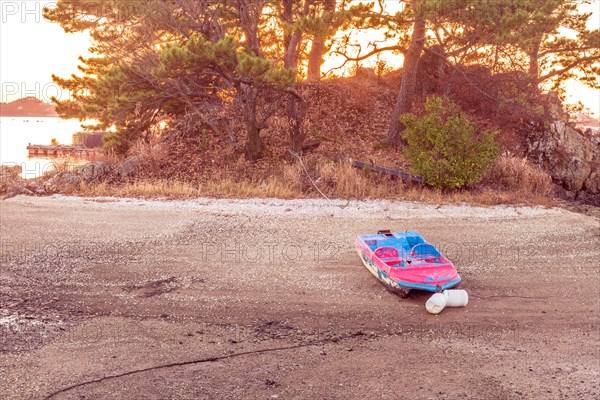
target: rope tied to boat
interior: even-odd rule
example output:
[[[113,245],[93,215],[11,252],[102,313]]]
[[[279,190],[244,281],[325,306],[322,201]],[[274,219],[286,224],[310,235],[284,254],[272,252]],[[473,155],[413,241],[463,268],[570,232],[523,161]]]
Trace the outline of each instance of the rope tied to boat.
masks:
[[[310,175],[304,163],[303,162],[301,155],[292,151],[292,150],[288,149],[289,153],[297,159],[302,167],[307,177],[311,183],[320,194],[323,197],[328,201],[330,205],[333,205],[333,203],[329,197],[324,194],[316,184],[315,182]]]

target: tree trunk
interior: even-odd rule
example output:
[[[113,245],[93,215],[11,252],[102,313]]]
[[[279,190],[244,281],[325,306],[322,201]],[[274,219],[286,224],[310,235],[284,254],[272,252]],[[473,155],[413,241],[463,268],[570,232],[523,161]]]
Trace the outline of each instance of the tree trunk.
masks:
[[[308,65],[307,77],[309,81],[318,81],[321,77],[321,67],[323,60],[323,53],[325,49],[325,43],[328,36],[327,31],[329,28],[329,23],[331,19],[331,14],[335,12],[336,0],[325,0],[324,3],[323,17],[327,26],[324,32],[317,33],[313,39],[311,49],[309,56]]]
[[[298,68],[298,46],[301,40],[301,32],[295,32],[290,38],[290,40],[287,46],[284,60],[284,64],[285,68],[296,69]]]
[[[246,135],[245,152],[248,159],[254,161],[262,157],[265,146],[260,135],[261,130],[265,127],[258,120],[257,102],[259,93],[259,89],[242,83],[237,89],[243,107],[245,126],[246,124]],[[257,56],[261,56],[261,49],[259,37],[258,26],[261,14],[266,2],[265,0],[238,0],[237,5],[240,18],[240,24],[246,38],[246,42],[245,47]]]
[[[257,109],[258,89],[250,86],[243,85],[240,90],[242,91],[242,99],[244,110],[244,118],[246,126],[246,137],[245,152],[248,159],[254,161],[262,157],[265,146],[260,135],[260,132],[263,127],[259,124],[257,116]]]
[[[284,38],[284,49],[285,47],[284,64],[285,68],[297,69],[298,65],[298,46],[302,39],[302,32],[296,31],[290,34],[286,34]],[[283,21],[290,25],[294,23],[293,5],[296,0],[284,0]],[[305,0],[301,16],[303,17],[307,15],[309,10],[309,7],[312,2],[311,0]]]
[[[289,134],[290,142],[289,147],[290,151],[296,154],[301,154],[303,150],[303,147],[306,136],[306,132],[303,127],[303,123],[307,112],[308,106],[305,99],[294,89],[288,89],[289,99],[287,110],[287,114],[289,126]]]
[[[411,111],[414,99],[419,58],[424,47],[426,28],[425,21],[417,10],[416,15],[416,19],[414,23],[411,43],[404,57],[402,72],[401,83],[395,106],[392,113],[390,127],[388,133],[387,142],[391,145],[398,146],[402,143],[401,132],[405,127],[400,120],[400,116]]]
[[[308,64],[307,79],[310,81],[316,81],[320,80],[321,76],[321,72],[322,56],[324,48],[324,42],[321,38],[315,37],[313,40],[310,53],[309,55]]]
[[[248,159],[252,161],[258,160],[262,157],[264,149],[264,145],[261,138],[260,133],[260,129],[255,125],[247,121],[247,139],[245,148],[245,152]]]
[[[537,87],[539,84],[539,56],[538,58],[539,50],[541,45],[542,37],[540,36],[535,38],[535,41],[530,52],[528,53],[529,59],[529,65],[528,72],[531,78]]]

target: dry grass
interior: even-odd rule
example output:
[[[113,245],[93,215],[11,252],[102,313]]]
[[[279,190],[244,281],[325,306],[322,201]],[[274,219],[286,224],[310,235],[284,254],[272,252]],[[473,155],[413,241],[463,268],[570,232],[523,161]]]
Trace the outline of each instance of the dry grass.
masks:
[[[110,166],[114,166],[119,164],[123,162],[123,158],[112,153],[106,153],[98,151],[97,151],[94,156],[93,160],[91,161],[102,162]]]
[[[128,156],[139,156],[143,163],[144,173],[148,176],[159,176],[161,167],[169,156],[167,146],[161,144],[159,138],[152,136],[144,140],[137,141],[129,151]]]
[[[73,170],[73,165],[70,160],[69,158],[61,157],[60,158],[56,158],[51,161],[51,168],[54,173],[62,173],[67,172]]]
[[[239,197],[243,198],[260,197],[271,197],[287,199],[302,197],[302,193],[291,186],[279,178],[273,177],[261,182],[238,182],[230,180],[225,180],[203,184],[200,188],[202,195],[210,196]]]
[[[239,182],[231,180],[226,180],[206,183],[201,185],[194,185],[184,182],[161,180],[150,181],[142,180],[121,184],[108,184],[104,182],[95,184],[81,183],[79,194],[91,196],[107,196],[153,198],[162,197],[173,198],[218,197],[233,197],[237,198],[270,197],[287,199],[301,197],[302,195],[288,186],[280,179],[272,178],[260,183],[256,182]]]
[[[321,182],[329,188],[330,194],[334,197],[349,199],[355,199],[368,198],[372,199],[385,197],[394,193],[388,187],[384,187],[382,184],[378,184],[369,179],[368,172],[359,170],[353,167],[348,163],[341,163],[327,162],[317,166],[317,171],[319,175],[317,182]]]
[[[183,199],[203,197],[234,198],[279,198],[284,199],[307,198],[318,198],[322,196],[315,190],[304,192],[298,191],[281,180],[273,178],[263,182],[240,182],[229,180],[208,183],[200,185],[192,185],[188,183],[162,180],[154,181],[138,181],[122,184],[112,184],[102,183],[88,184],[82,183],[77,194],[87,196]],[[382,199],[402,201],[413,201],[428,204],[459,204],[463,203],[475,205],[489,206],[501,204],[525,205],[540,205],[548,207],[553,205],[552,200],[548,197],[540,195],[524,194],[506,190],[502,191],[487,187],[447,193],[426,187],[400,184],[390,190],[386,186],[379,184],[365,191],[365,197],[355,196],[363,190],[360,183],[356,186],[347,185],[324,192],[329,199]]]
[[[162,196],[184,198],[198,196],[196,189],[182,182],[177,182],[157,181],[153,182],[147,181],[137,181],[135,182],[117,185],[104,182],[90,184],[82,182],[80,186],[80,194],[91,196],[104,196],[127,197],[164,197]]]
[[[285,183],[290,190],[297,193],[301,193],[306,191],[310,182],[306,176],[306,174],[300,163],[296,163],[292,164],[286,164],[282,167],[281,176],[280,180]]]
[[[54,176],[60,173],[71,172],[76,170],[88,161],[84,160],[76,160],[69,157],[58,157],[51,160],[50,165],[50,169],[44,172],[43,174],[46,178]]]
[[[550,178],[544,173],[521,159],[502,157],[497,163],[492,174],[495,183],[502,177],[506,180],[499,189],[496,185],[489,184],[462,191],[446,192],[428,187],[406,183],[374,172],[359,170],[346,163],[335,163],[330,161],[316,160],[307,167],[310,179],[300,163],[284,164],[280,171],[263,180],[236,180],[228,178],[197,184],[168,180],[141,180],[118,184],[99,183],[95,184],[82,184],[79,193],[83,195],[152,198],[186,198],[207,197],[244,198],[264,197],[288,199],[297,198],[317,198],[322,196],[321,192],[330,199],[380,199],[414,201],[430,204],[464,203],[482,205],[511,204],[531,204],[551,206],[553,201],[548,197],[552,190]]]
[[[496,161],[491,174],[491,179],[501,184],[506,188],[516,192],[536,195],[547,196],[551,194],[553,190],[552,178],[545,172],[524,158],[520,158],[509,155],[501,155]]]

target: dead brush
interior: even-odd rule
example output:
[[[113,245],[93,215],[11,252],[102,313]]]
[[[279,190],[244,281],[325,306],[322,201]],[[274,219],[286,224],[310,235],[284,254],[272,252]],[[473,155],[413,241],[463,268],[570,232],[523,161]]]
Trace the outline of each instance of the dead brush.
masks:
[[[155,136],[150,136],[145,140],[141,140],[136,142],[129,151],[129,156],[136,156],[140,157],[142,168],[142,175],[153,177],[161,176],[161,171],[162,167],[169,156],[167,147],[162,144],[161,143],[159,138]]]
[[[281,173],[281,177],[282,183],[289,187],[290,190],[300,193],[305,192],[308,188],[307,181],[308,179],[305,174],[304,170],[299,162],[291,164],[285,164],[282,168]]]
[[[528,193],[534,195],[548,196],[553,190],[552,180],[549,174],[539,168],[526,159],[506,154],[502,154],[496,161],[492,169],[490,176],[492,180],[499,183],[503,186],[521,193]]]
[[[228,179],[204,183],[199,185],[179,181],[167,180],[140,180],[118,184],[109,184],[105,182],[89,184],[82,183],[78,194],[90,196],[107,196],[145,198],[159,198],[182,199],[203,197],[244,198],[264,197],[288,199],[302,197],[302,193],[291,188],[282,178],[272,177],[262,182],[248,181],[240,181]]]
[[[261,182],[245,181],[236,181],[228,179],[216,182],[209,182],[200,186],[199,190],[203,196],[208,196],[242,198],[265,198],[263,197],[288,199],[304,197],[302,192],[296,190],[280,178],[273,176]]]
[[[383,195],[385,191],[383,187],[379,185],[373,185],[366,175],[365,171],[358,170],[348,163],[339,163],[328,162],[321,164],[316,168],[320,176],[317,182],[321,182],[329,188],[334,197],[347,198],[375,198]]]
[[[324,189],[332,190],[335,186],[336,180],[335,173],[336,175],[336,163],[331,161],[325,161],[327,162],[322,162],[317,165],[317,170],[318,176],[317,183],[321,184]]]
[[[48,177],[68,172],[72,172],[76,170],[82,163],[67,157],[58,157],[60,158],[53,159],[50,163],[50,169],[44,172],[44,176]]]
[[[123,161],[122,156],[118,156],[113,152],[106,152],[102,150],[98,152],[96,152],[96,153],[91,161],[94,161],[101,162],[109,166],[114,166],[119,164]]]
[[[104,196],[154,198],[159,197],[185,198],[196,197],[202,195],[197,187],[181,182],[159,180],[157,181],[138,181],[121,184],[110,184],[103,182],[90,184],[83,182],[80,187],[81,194],[92,196]]]
[[[141,177],[133,181],[117,183],[102,183],[82,184],[79,190],[80,195],[179,199],[205,197],[238,198],[276,198],[289,199],[325,197],[329,199],[385,199],[401,201],[417,201],[429,204],[468,203],[484,205],[505,204],[536,204],[551,206],[552,202],[548,196],[553,191],[550,176],[526,160],[514,156],[504,155],[498,159],[489,178],[483,183],[469,190],[451,191],[444,191],[421,185],[416,185],[370,171],[358,169],[345,162],[334,162],[325,158],[306,158],[300,163],[299,161],[283,163],[260,178],[241,175],[235,178],[229,174],[215,175],[201,183],[177,179],[149,178]]]

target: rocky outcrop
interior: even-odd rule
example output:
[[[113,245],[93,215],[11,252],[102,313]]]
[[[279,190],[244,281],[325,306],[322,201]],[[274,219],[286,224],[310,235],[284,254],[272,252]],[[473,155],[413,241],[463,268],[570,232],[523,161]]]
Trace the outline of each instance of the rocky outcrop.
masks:
[[[21,166],[0,166],[0,199],[4,199],[12,197],[18,194],[22,193],[25,186],[25,181],[21,178],[21,174],[22,170]]]
[[[131,178],[135,177],[140,170],[142,166],[142,158],[139,156],[131,156],[126,159],[123,162],[120,169],[121,175],[126,178]]]
[[[35,195],[46,195],[59,193],[70,194],[78,191],[82,183],[91,184],[102,182],[120,182],[135,179],[144,164],[141,156],[131,156],[119,164],[111,165],[101,162],[92,162],[84,165],[72,171],[57,172],[51,173],[39,178],[26,180],[21,177],[21,166],[0,166],[0,201],[20,194]]]
[[[87,164],[81,168],[74,171],[67,171],[48,174],[38,178],[25,180],[21,176],[21,166],[0,166],[0,200],[4,200],[20,194],[31,195],[47,195],[59,193],[68,194],[75,192],[79,189],[81,182],[91,183],[100,181],[105,177],[109,168],[103,163],[96,162]]]
[[[0,166],[0,200],[4,200],[20,194],[33,195],[40,195],[47,194],[46,189],[40,179],[32,180],[26,180],[21,177],[22,167],[20,166]]]
[[[0,179],[5,179],[19,177],[22,172],[22,167],[18,165],[4,165],[0,166]]]
[[[40,182],[43,189],[43,194],[51,194],[58,193],[69,194],[75,192],[79,188],[81,181],[81,176],[75,171],[68,171],[59,173],[47,179]]]
[[[594,155],[591,162],[591,170],[590,174],[584,183],[582,190],[582,197],[587,197],[594,196],[595,201],[595,205],[600,206],[600,136],[593,136],[590,140],[595,150]]]
[[[99,182],[104,180],[111,172],[110,168],[106,164],[102,162],[92,162],[87,164],[82,168],[78,171],[81,178],[84,182],[88,183]]]
[[[548,102],[547,111],[549,115],[549,120],[544,129],[533,132],[529,137],[528,150],[528,158],[540,166],[550,174],[554,182],[564,188],[568,197],[593,203],[600,203],[600,176],[598,172],[600,165],[600,144],[597,138],[585,135],[569,122],[569,115],[565,112],[559,99],[554,93],[550,93],[547,98]]]

